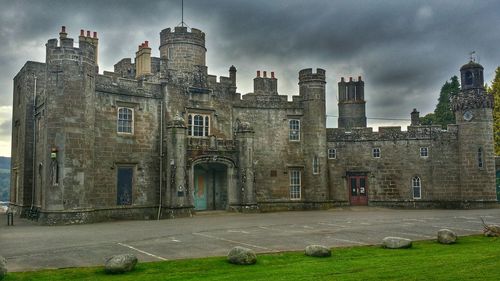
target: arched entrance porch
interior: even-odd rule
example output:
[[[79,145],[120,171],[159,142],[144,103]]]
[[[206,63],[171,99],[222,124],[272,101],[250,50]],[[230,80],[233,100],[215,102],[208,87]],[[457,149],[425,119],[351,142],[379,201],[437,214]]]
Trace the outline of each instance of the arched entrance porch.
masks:
[[[191,197],[195,211],[214,210],[227,210],[231,204],[238,204],[236,189],[235,165],[230,159],[213,156],[205,156],[194,161],[191,167],[190,178],[191,186],[193,186]]]

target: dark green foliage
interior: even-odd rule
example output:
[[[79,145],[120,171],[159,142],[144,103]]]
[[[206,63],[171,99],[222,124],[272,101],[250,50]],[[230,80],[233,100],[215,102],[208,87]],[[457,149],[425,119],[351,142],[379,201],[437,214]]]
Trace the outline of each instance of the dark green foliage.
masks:
[[[438,99],[438,103],[433,113],[428,114],[420,118],[421,125],[441,125],[445,129],[448,124],[455,124],[455,117],[450,107],[450,97],[459,93],[460,89],[460,85],[457,76],[452,76],[450,80],[445,82],[441,89],[440,95]]]
[[[496,155],[500,155],[500,67],[497,67],[494,80],[493,79],[491,87],[487,87],[488,92],[494,96],[494,102],[495,102],[493,111],[494,125],[494,131],[495,153]]]

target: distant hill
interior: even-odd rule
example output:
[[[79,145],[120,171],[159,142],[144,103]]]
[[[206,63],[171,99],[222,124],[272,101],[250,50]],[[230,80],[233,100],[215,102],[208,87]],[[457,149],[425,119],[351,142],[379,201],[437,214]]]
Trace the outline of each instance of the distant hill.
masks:
[[[11,158],[9,157],[0,156],[0,169],[9,169],[10,171]]]
[[[4,157],[0,156],[0,201],[9,201],[10,181],[10,166],[11,158],[9,157]]]

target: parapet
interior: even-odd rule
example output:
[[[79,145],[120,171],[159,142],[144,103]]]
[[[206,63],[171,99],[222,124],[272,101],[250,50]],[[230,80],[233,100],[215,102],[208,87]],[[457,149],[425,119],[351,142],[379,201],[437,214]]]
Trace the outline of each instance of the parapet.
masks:
[[[191,31],[188,31],[188,28],[183,26],[178,26],[174,28],[174,31],[171,30],[171,28],[166,28],[160,32],[160,45],[179,43],[189,43],[205,47],[205,34],[200,30],[195,28],[191,28]]]
[[[310,68],[306,69],[304,69],[300,71],[299,72],[299,85],[301,82],[318,81],[322,81],[324,82],[326,78],[325,71],[324,69],[318,68],[317,67],[316,73],[313,73],[313,70]]]
[[[373,132],[373,128],[362,128],[358,127],[349,129],[341,128],[327,128],[327,142],[345,142],[368,141],[397,141],[420,140],[434,140],[441,139],[456,140],[458,136],[457,133],[457,125],[452,125],[447,128],[450,130],[442,130],[440,125],[435,125],[431,126],[408,126],[406,131],[402,131],[400,126],[395,126],[379,127],[378,132]]]
[[[79,38],[79,46],[75,48],[73,38],[68,38],[67,35],[65,26],[63,26],[60,33],[60,44],[58,45],[58,39],[49,39],[46,44],[47,54],[46,60],[49,64],[51,61],[70,60],[79,62],[83,62],[96,65],[98,56],[98,43],[97,32],[93,32],[93,37],[91,36],[91,32],[87,30],[86,35],[83,29],[81,30]]]

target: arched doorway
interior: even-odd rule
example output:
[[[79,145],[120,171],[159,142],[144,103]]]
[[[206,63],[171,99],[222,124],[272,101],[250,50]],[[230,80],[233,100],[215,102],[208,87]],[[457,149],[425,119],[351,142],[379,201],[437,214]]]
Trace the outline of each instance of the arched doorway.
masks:
[[[201,211],[204,210],[226,210],[228,206],[228,189],[229,185],[228,174],[228,168],[226,165],[219,163],[212,163],[202,162],[194,165],[193,168],[193,201],[195,210]]]

